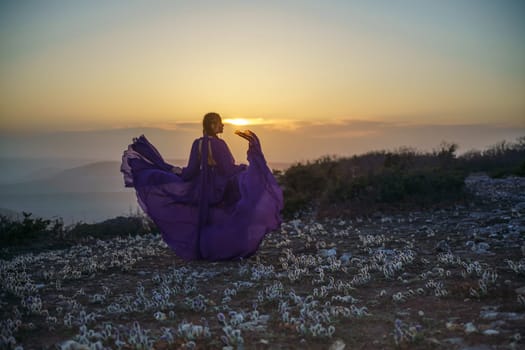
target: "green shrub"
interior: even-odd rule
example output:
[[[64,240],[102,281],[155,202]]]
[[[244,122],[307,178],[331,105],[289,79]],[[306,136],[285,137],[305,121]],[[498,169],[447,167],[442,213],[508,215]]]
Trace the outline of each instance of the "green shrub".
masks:
[[[16,220],[6,216],[0,216],[0,244],[3,248],[0,252],[0,258],[5,259],[23,253],[52,249],[63,248],[83,242],[88,236],[101,239],[107,239],[117,236],[138,235],[147,234],[153,232],[158,232],[156,225],[148,218],[138,215],[126,217],[121,216],[98,223],[93,224],[81,223],[81,222],[66,228],[64,227],[62,219],[57,219],[53,220],[38,218],[33,218],[31,213],[23,212],[23,220]]]
[[[158,232],[155,224],[148,218],[136,215],[127,217],[121,216],[103,221],[99,223],[90,224],[84,223],[78,223],[68,230],[67,236],[72,239],[76,239],[88,236],[103,239],[117,236],[138,235],[147,234],[153,232]]]
[[[454,143],[442,142],[438,148],[431,152],[420,152],[412,148],[404,147],[394,151],[374,151],[348,158],[323,157],[313,162],[297,163],[278,176],[278,180],[284,190],[284,217],[290,217],[297,211],[312,207],[323,213],[336,212],[354,213],[372,212],[379,208],[384,209],[389,207],[413,207],[419,205],[428,207],[446,202],[465,200],[464,181],[470,172],[485,172],[491,176],[525,175],[525,137],[521,137],[516,143],[501,142],[483,151],[470,151],[461,156],[455,155],[459,145]]]
[[[58,237],[64,234],[64,227],[62,219],[57,219],[53,220],[38,218],[32,218],[32,213],[23,212],[23,220],[15,220],[7,216],[0,215],[0,244],[4,246],[27,244],[39,239],[48,239]]]

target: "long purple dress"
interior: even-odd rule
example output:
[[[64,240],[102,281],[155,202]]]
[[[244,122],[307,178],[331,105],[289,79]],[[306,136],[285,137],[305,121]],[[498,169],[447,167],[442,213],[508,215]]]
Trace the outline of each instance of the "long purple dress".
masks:
[[[266,233],[279,227],[281,223],[280,211],[283,206],[282,192],[266,163],[259,141],[256,136],[250,141],[247,156],[249,165],[235,165],[233,156],[225,142],[218,138],[205,136],[194,141],[192,147],[188,164],[179,176],[172,172],[173,165],[166,163],[158,151],[142,134],[139,138],[135,138],[123,155],[121,169],[126,187],[134,187],[139,204],[143,210],[157,225],[165,242],[179,256],[185,260],[205,259],[210,261],[245,258],[255,253]]]

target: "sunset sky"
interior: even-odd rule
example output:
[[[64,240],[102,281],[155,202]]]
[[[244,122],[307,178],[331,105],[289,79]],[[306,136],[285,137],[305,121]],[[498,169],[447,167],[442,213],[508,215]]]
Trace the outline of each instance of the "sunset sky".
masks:
[[[306,123],[310,126],[345,125],[339,132],[354,137],[369,136],[373,125],[441,126],[462,125],[502,128],[524,133],[525,122],[525,1],[458,0],[428,1],[136,1],[0,1],[0,131],[4,133],[24,131],[52,132],[149,127],[176,129],[185,123],[199,123],[205,112],[214,111],[229,119],[242,118],[267,129],[286,130],[289,134]]]

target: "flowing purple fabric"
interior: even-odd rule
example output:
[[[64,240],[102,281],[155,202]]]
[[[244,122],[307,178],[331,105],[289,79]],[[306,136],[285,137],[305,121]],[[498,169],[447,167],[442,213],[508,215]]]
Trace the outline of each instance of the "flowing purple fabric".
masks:
[[[283,206],[282,192],[266,163],[259,141],[255,135],[249,143],[247,155],[249,165],[236,165],[227,144],[219,138],[205,136],[194,141],[192,147],[188,164],[179,175],[172,172],[173,165],[166,163],[158,151],[142,134],[139,138],[135,138],[123,155],[121,169],[126,187],[134,187],[140,207],[155,223],[161,232],[163,239],[176,254],[185,260],[203,259],[212,261],[245,258],[255,253],[266,233],[279,227],[281,223],[280,211]]]

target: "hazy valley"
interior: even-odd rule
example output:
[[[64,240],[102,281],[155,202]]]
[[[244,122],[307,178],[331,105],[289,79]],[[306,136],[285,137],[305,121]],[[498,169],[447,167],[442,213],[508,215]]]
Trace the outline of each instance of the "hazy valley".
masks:
[[[124,187],[119,161],[104,161],[61,159],[34,159],[22,158],[12,159],[2,158],[0,162],[1,167],[6,170],[0,176],[0,212],[5,215],[14,215],[23,211],[32,213],[36,216],[48,218],[55,217],[62,217],[67,225],[78,221],[89,222],[95,222],[121,215],[126,215],[136,212],[138,208],[134,190]],[[167,159],[168,163],[181,166],[186,165],[186,160],[180,159]],[[269,163],[270,167],[277,169],[285,169],[287,163]]]

